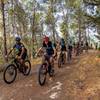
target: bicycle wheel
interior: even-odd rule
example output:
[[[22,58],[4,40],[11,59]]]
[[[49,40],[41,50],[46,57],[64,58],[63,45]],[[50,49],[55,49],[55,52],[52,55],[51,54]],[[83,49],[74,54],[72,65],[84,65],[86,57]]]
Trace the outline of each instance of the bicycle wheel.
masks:
[[[4,81],[8,84],[10,84],[14,82],[16,78],[17,74],[17,69],[15,65],[13,64],[9,64],[11,65],[8,65],[4,71],[3,76]]]
[[[63,64],[66,64],[66,54],[63,54]]]
[[[58,59],[58,68],[61,68],[62,64],[62,56],[60,54],[60,57]]]
[[[38,81],[41,86],[43,86],[45,84],[47,71],[46,66],[47,68],[47,64],[42,64],[40,68],[39,67],[38,77]]]
[[[29,60],[25,60],[24,65],[25,63],[25,65],[23,69],[24,70],[23,73],[25,76],[29,75],[31,70],[31,64]]]
[[[54,75],[54,69],[52,67],[49,73],[49,74],[52,78]]]

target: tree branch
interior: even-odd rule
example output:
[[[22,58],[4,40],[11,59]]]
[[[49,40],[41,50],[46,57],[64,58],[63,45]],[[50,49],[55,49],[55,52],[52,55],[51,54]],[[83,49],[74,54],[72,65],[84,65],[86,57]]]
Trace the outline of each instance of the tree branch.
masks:
[[[99,6],[100,4],[99,0],[97,3],[97,1],[91,2],[90,2],[86,0],[83,0],[84,3],[90,5]]]

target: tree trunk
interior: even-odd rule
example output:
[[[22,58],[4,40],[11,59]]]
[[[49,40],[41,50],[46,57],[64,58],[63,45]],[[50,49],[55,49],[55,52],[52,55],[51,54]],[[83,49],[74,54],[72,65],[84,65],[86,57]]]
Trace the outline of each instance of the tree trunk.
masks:
[[[53,40],[54,40],[54,43],[56,42],[56,39],[55,39],[55,31],[53,26]],[[54,25],[53,25],[54,26]]]
[[[15,15],[14,6],[14,2],[15,1],[11,0],[12,6],[12,8],[14,12],[13,13],[12,22],[12,26],[13,30],[12,28],[12,34],[15,34],[16,33],[15,29],[16,30],[15,24],[16,26]]]
[[[79,32],[78,39],[79,37],[78,41],[79,45],[77,49],[78,51],[77,50],[77,55],[81,54],[80,53],[81,47],[81,38],[82,34],[81,29],[81,15],[80,14],[81,12],[79,8],[78,13],[79,11],[78,18],[78,22]]]
[[[5,12],[4,11],[5,5],[3,1],[4,0],[1,0],[2,12],[3,25],[3,31],[4,43],[4,58],[7,63],[7,58],[5,57],[7,54],[7,46],[6,37],[6,33],[5,20]]]
[[[55,33],[55,22],[53,18],[52,26],[53,38],[54,44],[56,42]],[[51,6],[50,4],[51,7],[52,15],[53,17],[54,7],[54,0],[51,0]]]
[[[32,27],[32,35],[31,48],[31,59],[33,55],[34,50],[33,52],[34,47],[35,37],[35,13],[36,13],[35,9],[35,5],[33,5],[34,7],[32,20],[32,25],[31,23]]]

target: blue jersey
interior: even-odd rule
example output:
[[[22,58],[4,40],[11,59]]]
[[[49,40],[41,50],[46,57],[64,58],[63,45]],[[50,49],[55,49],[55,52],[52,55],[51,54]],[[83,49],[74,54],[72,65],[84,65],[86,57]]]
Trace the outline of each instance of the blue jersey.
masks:
[[[13,47],[16,51],[18,55],[20,55],[22,51],[23,46],[25,49],[25,53],[27,51],[25,47],[22,43],[18,43],[20,44],[15,44]]]

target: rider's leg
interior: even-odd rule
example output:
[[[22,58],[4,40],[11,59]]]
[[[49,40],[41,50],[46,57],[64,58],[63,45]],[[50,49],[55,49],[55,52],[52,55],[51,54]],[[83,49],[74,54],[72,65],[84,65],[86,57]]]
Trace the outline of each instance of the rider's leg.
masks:
[[[58,60],[60,57],[60,55],[62,51],[61,50],[58,54]]]
[[[19,68],[21,72],[22,70],[23,72],[23,67],[24,65],[23,64],[24,60],[22,59],[17,59],[20,64]]]
[[[50,64],[53,68],[54,66],[54,61],[53,57],[50,57]]]
[[[25,66],[25,63],[24,63],[27,56],[27,53],[24,53],[21,58],[20,61],[22,69],[23,67],[26,71],[27,66]]]
[[[22,59],[20,59],[20,62],[23,67],[24,64],[24,60]]]
[[[24,65],[24,60],[22,59],[20,59],[18,60],[21,65],[22,68]]]
[[[48,68],[49,74],[51,70],[51,65],[50,58],[48,55],[48,66],[49,64]]]
[[[52,77],[51,73],[50,75],[52,69],[53,69],[54,64],[53,63],[53,57],[49,57],[49,61],[48,62],[49,64],[48,69],[50,77]]]
[[[50,78],[49,79],[51,82],[53,79],[53,75],[54,71],[53,66],[54,68],[54,64],[53,61],[54,63],[53,57],[50,57],[49,62],[50,60],[49,71],[50,71],[49,74]]]
[[[64,51],[64,63],[66,63],[66,51]]]

